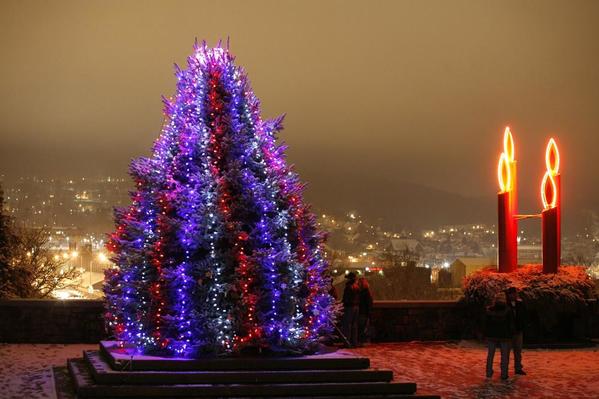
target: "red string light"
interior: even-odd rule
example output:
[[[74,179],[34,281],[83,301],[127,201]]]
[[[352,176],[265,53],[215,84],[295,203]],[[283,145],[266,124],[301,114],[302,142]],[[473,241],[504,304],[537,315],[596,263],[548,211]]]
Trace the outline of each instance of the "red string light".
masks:
[[[231,209],[232,199],[228,185],[222,174],[224,165],[224,151],[222,140],[224,133],[222,116],[215,112],[209,113],[213,120],[209,123],[213,129],[209,140],[212,158],[211,171],[218,183],[219,193],[218,207],[225,220],[225,225],[229,234],[234,237],[235,260],[237,264],[236,271],[243,282],[240,286],[243,302],[246,307],[242,322],[246,327],[246,335],[234,337],[234,346],[249,343],[260,337],[262,333],[255,316],[256,295],[251,295],[253,277],[250,272],[251,266],[243,244],[248,238],[247,233],[239,230],[233,222]],[[223,108],[223,102],[217,88],[221,72],[215,71],[210,75],[210,91],[208,95],[211,110],[218,111]]]

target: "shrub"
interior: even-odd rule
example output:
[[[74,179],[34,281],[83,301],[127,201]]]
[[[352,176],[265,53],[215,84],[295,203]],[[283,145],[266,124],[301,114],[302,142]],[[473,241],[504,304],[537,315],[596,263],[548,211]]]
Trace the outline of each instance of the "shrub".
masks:
[[[476,272],[464,279],[464,296],[463,300],[469,309],[473,328],[480,331],[480,324],[484,308],[491,303],[496,294],[512,286],[516,287],[531,316],[531,322],[536,325],[528,326],[529,335],[535,335],[550,339],[562,334],[558,333],[560,320],[563,315],[584,315],[588,310],[587,300],[596,297],[594,281],[589,277],[584,266],[561,266],[557,274],[543,274],[541,265],[526,265],[511,273],[499,273],[494,270],[487,269]]]

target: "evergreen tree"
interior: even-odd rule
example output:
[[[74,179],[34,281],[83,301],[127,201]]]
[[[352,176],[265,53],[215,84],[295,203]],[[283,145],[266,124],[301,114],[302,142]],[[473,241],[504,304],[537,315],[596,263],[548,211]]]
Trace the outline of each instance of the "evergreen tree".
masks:
[[[333,300],[328,294],[328,279],[324,276],[323,235],[316,227],[315,219],[302,199],[303,186],[284,158],[284,147],[276,144],[276,134],[282,127],[282,118],[266,121],[261,119],[259,102],[252,91],[243,69],[235,65],[228,48],[209,48],[204,44],[195,46],[185,71],[176,67],[177,91],[173,98],[165,100],[165,120],[162,133],[153,146],[152,157],[134,160],[129,170],[136,184],[130,207],[115,211],[116,230],[107,244],[117,268],[106,273],[106,323],[117,339],[134,345],[146,352],[161,352],[185,356],[197,356],[208,352],[229,353],[257,347],[277,351],[308,351],[333,325]]]

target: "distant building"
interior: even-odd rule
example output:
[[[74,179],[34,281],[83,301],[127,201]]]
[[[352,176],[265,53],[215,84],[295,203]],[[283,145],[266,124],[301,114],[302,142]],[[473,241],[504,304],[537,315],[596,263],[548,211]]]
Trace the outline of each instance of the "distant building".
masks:
[[[497,259],[497,248],[494,246],[490,247],[485,247],[481,248],[481,250],[482,256],[491,259]]]
[[[432,268],[431,281],[432,283],[436,283],[439,288],[452,288],[453,286],[451,278],[451,274],[449,270],[442,268]]]
[[[424,248],[418,240],[406,238],[391,238],[385,250],[390,257],[394,266],[407,266],[408,262],[417,263],[421,258],[424,252]]]
[[[485,257],[460,257],[453,262],[450,266],[451,278],[452,286],[457,287],[461,286],[463,278],[478,270],[481,270],[488,267],[496,267],[496,261],[493,259]]]
[[[542,263],[542,245],[518,245],[518,265],[531,264],[538,264]]]
[[[412,252],[421,253],[423,248],[419,241],[415,239],[399,238],[392,238],[388,247],[389,250],[393,252],[401,252],[408,251]]]

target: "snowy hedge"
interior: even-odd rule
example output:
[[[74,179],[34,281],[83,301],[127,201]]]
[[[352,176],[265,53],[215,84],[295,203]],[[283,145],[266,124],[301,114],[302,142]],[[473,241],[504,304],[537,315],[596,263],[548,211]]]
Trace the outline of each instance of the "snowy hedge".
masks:
[[[487,269],[476,272],[464,279],[464,296],[463,301],[470,308],[473,323],[479,324],[485,307],[491,303],[496,294],[512,286],[516,287],[531,316],[531,321],[538,324],[535,328],[540,335],[555,331],[559,322],[560,315],[568,314],[575,315],[584,315],[588,310],[588,300],[595,298],[595,285],[583,266],[561,266],[557,274],[543,274],[541,265],[526,265],[511,273],[499,273],[494,270]]]

